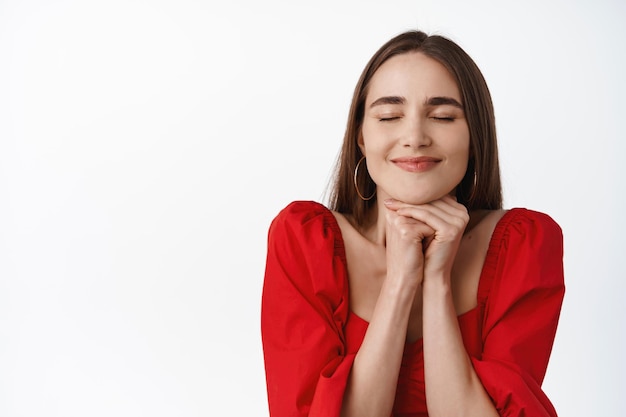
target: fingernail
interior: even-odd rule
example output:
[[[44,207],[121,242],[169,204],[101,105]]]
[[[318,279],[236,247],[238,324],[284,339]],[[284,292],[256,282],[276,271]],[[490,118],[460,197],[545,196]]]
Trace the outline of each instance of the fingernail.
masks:
[[[385,199],[384,202],[384,204],[389,205],[393,204],[394,202],[394,200],[392,199]]]

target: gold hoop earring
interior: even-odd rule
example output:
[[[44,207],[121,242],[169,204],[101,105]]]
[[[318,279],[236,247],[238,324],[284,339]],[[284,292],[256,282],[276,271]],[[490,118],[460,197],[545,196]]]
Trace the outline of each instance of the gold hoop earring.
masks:
[[[472,188],[469,196],[469,200],[473,200],[475,196],[477,187],[477,173],[474,169],[473,181]]]
[[[357,177],[358,175],[358,171],[361,164],[365,159],[364,155],[359,161],[356,166],[354,173],[354,185],[357,193],[360,198],[364,201],[368,201],[372,199],[375,195],[376,194],[376,190],[374,190],[374,192],[371,196],[367,197],[367,198],[362,195],[358,187]]]

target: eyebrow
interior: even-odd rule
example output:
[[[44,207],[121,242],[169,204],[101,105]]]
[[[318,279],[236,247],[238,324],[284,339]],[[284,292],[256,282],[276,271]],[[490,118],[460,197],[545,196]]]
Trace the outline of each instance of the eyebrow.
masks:
[[[449,105],[456,107],[462,110],[464,109],[463,105],[460,103],[455,99],[451,97],[447,97],[443,96],[445,97],[433,97],[429,98],[426,102],[426,104],[430,106]]]
[[[432,97],[427,100],[425,104],[429,106],[451,105],[460,109],[464,109],[463,105],[455,99],[451,97],[441,96]],[[385,96],[379,98],[370,104],[370,108],[381,105],[390,105],[405,104],[407,100],[403,97],[399,96]]]
[[[405,104],[407,100],[403,97],[399,96],[385,96],[379,98],[370,104],[370,108],[381,105]]]

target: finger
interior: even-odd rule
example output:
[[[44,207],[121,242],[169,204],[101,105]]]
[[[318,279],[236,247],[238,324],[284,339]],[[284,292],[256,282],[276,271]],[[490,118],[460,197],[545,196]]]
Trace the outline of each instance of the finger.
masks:
[[[463,216],[466,211],[465,207],[455,202],[451,197],[446,196],[440,200],[436,200],[430,203],[418,205],[413,205],[396,200],[388,199],[384,201],[385,206],[390,210],[398,212],[400,210],[405,208],[418,207],[429,209],[429,205],[430,205],[444,212],[439,214],[440,216],[445,218],[450,221],[453,221],[449,216]],[[399,212],[407,214],[405,209]],[[445,215],[447,212],[448,216]]]
[[[426,222],[434,227],[445,227],[439,220],[464,230],[469,220],[469,216],[466,207],[461,204],[457,203],[453,197],[447,195],[439,199],[427,204],[419,205],[413,205],[392,199],[388,199],[384,200],[385,205],[389,210],[394,211],[398,214],[418,220]],[[417,210],[424,210],[431,214],[428,216],[420,215],[421,212]]]
[[[461,204],[450,198],[442,198],[444,199],[434,201],[428,204],[442,211],[450,216],[459,217],[463,218],[467,216],[467,208]]]
[[[453,214],[448,213],[444,210],[431,204],[420,206],[404,206],[396,210],[397,215],[406,216],[425,223],[432,228],[436,230],[439,237],[448,236],[450,239],[462,233],[466,226],[469,218],[466,211],[459,211]]]
[[[386,215],[388,231],[392,234],[403,238],[421,242],[425,237],[435,235],[435,230],[424,222],[417,220],[411,217],[400,215],[393,211],[387,211]]]
[[[400,201],[392,199],[385,199],[383,202],[388,209],[392,210],[396,210],[400,207],[401,207],[403,203],[400,202]]]
[[[465,207],[456,201],[456,197],[448,195],[444,195],[441,199],[435,200],[429,203],[420,204],[416,205],[402,202],[402,201],[391,198],[383,200],[384,205],[391,209],[396,210],[401,207],[408,206],[415,206],[433,203],[433,202],[437,201],[441,201],[453,206]]]
[[[396,215],[407,217],[426,224],[435,230],[439,228],[438,226],[443,226],[446,222],[444,217],[447,217],[444,212],[434,207],[427,205],[414,206],[408,205],[404,205],[395,210]]]

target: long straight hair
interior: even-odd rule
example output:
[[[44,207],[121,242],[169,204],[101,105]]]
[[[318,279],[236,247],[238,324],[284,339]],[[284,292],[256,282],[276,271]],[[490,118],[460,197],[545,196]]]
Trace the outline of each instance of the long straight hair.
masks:
[[[419,52],[441,63],[454,78],[461,93],[470,135],[470,154],[467,170],[456,190],[457,200],[469,210],[484,209],[500,209],[502,205],[502,197],[494,113],[491,96],[483,76],[478,67],[465,51],[449,39],[436,35],[430,36],[420,31],[408,31],[395,37],[382,46],[369,61],[359,79],[354,91],[342,147],[337,163],[329,204],[331,209],[351,216],[359,226],[363,226],[368,212],[376,201],[376,196],[366,202],[358,196],[354,183],[354,173],[358,162],[363,156],[357,143],[363,125],[365,101],[371,79],[380,66],[393,56],[411,52]],[[361,165],[357,178],[358,187],[363,197],[375,194],[376,185],[366,172],[365,164]]]

